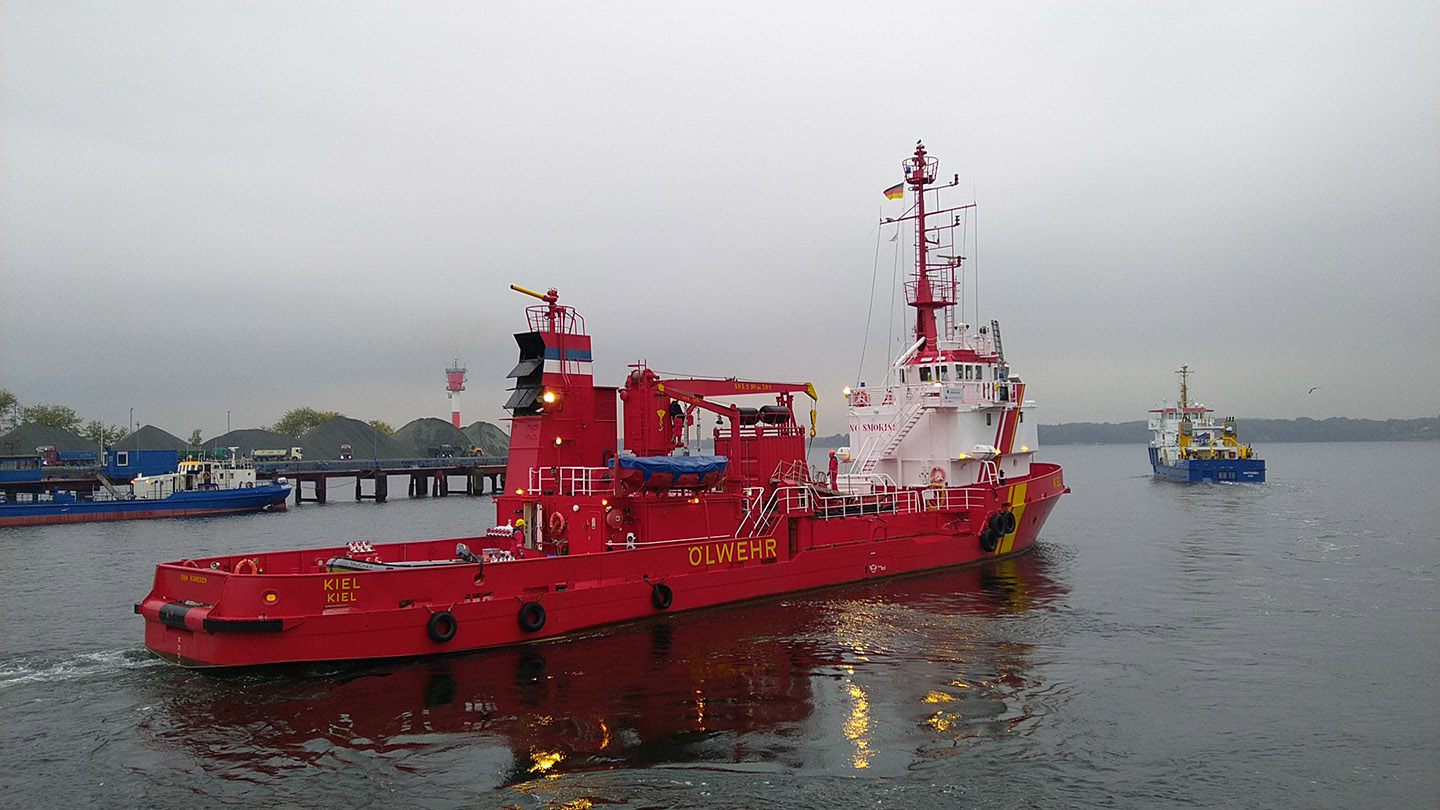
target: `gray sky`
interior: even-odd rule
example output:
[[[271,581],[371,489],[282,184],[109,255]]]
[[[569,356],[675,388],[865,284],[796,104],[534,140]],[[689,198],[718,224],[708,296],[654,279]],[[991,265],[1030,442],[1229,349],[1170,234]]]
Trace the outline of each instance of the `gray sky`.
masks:
[[[456,356],[471,370],[461,416],[498,422],[526,299],[506,286],[553,287],[587,319],[602,383],[619,384],[627,364],[643,358],[663,373],[813,381],[821,391],[821,433],[843,430],[841,387],[857,377],[875,267],[881,280],[863,377],[877,382],[896,344],[886,338],[894,244],[877,240],[876,220],[902,207],[881,197],[919,138],[979,204],[980,318],[999,318],[1012,368],[1029,382],[1043,422],[1132,420],[1175,391],[1175,369],[1188,362],[1197,398],[1241,417],[1409,418],[1440,413],[1440,7],[1435,3],[624,3],[6,2],[0,5],[0,384],[26,404],[67,403],[87,419],[151,422],[180,435],[268,424],[301,404],[400,425],[418,416],[448,416],[443,369]]]

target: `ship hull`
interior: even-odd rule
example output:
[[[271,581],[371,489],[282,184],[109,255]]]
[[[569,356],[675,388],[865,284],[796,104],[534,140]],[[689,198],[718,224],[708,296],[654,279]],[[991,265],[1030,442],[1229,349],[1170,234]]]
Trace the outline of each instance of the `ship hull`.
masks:
[[[866,580],[979,563],[1022,553],[1031,548],[1059,495],[1066,491],[1057,465],[1037,465],[1044,473],[1002,487],[996,495],[1014,505],[1015,527],[986,552],[980,536],[987,509],[967,514],[949,510],[826,518],[809,516],[784,519],[764,536],[685,541],[600,554],[344,572],[324,569],[323,562],[344,548],[315,549],[158,565],[151,594],[135,608],[145,619],[145,644],[155,655],[185,667],[214,667],[425,655],[532,642],[663,613],[704,608]],[[387,559],[448,556],[456,541],[484,545],[484,537],[374,546]],[[243,560],[253,561],[254,574],[230,573]]]
[[[1156,448],[1150,448],[1150,457],[1154,477],[1162,480],[1186,483],[1217,482],[1238,482],[1259,483],[1265,481],[1265,463],[1263,459],[1196,459],[1180,460],[1172,464],[1167,464],[1159,460]]]
[[[48,501],[36,503],[0,504],[0,527],[40,525],[231,514],[283,508],[291,490],[289,486],[269,485],[226,490],[176,492],[166,498],[105,501]]]

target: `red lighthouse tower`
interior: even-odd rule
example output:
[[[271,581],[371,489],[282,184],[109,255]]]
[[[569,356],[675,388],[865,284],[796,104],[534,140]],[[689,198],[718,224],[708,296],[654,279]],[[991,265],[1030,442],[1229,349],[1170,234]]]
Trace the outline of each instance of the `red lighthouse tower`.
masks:
[[[446,370],[447,380],[447,393],[451,406],[451,421],[453,426],[457,428],[461,427],[459,404],[459,393],[465,390],[465,382],[467,369],[461,366],[456,358]]]

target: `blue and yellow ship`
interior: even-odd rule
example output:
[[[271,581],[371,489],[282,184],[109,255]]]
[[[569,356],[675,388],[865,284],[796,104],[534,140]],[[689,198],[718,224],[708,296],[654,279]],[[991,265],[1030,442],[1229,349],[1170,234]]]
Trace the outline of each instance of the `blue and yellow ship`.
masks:
[[[1180,398],[1177,406],[1167,406],[1151,410],[1148,425],[1150,433],[1149,454],[1155,477],[1180,482],[1265,482],[1265,461],[1257,457],[1252,447],[1239,441],[1234,417],[1228,417],[1215,421],[1212,409],[1189,403],[1187,386],[1188,366],[1184,364],[1176,373],[1180,375]]]

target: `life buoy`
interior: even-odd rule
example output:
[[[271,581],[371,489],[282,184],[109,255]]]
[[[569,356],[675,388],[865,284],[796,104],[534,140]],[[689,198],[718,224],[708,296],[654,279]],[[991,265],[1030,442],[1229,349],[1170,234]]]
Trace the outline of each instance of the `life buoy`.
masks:
[[[652,587],[651,601],[654,607],[661,610],[667,609],[673,603],[673,591],[669,586],[663,583],[655,583]]]
[[[438,643],[445,643],[452,639],[458,630],[458,622],[450,611],[442,610],[432,613],[427,622],[426,630],[431,639]]]
[[[932,485],[942,485],[946,483],[946,474],[944,469],[939,466],[934,466],[929,474],[929,480]]]
[[[542,628],[546,619],[546,613],[543,607],[539,602],[531,601],[523,604],[518,612],[517,619],[519,627],[526,632],[536,632]]]
[[[979,535],[979,545],[982,551],[986,553],[991,553],[995,551],[998,546],[999,535],[990,527],[986,526]]]
[[[567,527],[567,522],[564,514],[558,511],[551,511],[547,519],[547,526],[549,534],[556,537],[562,536],[565,532]]]
[[[258,572],[258,567],[255,561],[249,558],[243,558],[234,564],[233,569],[233,573],[239,575],[251,575]]]
[[[199,564],[192,559],[188,559],[181,560],[181,566],[189,568],[199,568]]]

